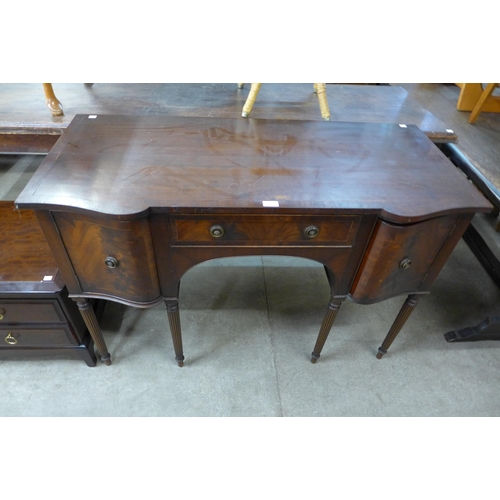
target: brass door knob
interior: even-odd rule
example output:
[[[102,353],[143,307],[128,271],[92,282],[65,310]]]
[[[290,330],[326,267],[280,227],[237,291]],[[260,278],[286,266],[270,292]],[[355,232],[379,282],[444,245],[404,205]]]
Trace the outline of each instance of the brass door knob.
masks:
[[[224,229],[222,226],[218,225],[213,225],[210,229],[210,233],[212,237],[217,238],[222,237],[224,234]]]
[[[112,269],[118,267],[119,263],[118,260],[113,257],[107,257],[105,260],[105,264],[108,268]]]
[[[308,226],[304,231],[304,235],[309,238],[315,238],[319,233],[319,229],[317,226],[311,225],[313,226]]]
[[[12,336],[12,332],[8,332],[8,334],[5,339],[5,342],[11,345],[13,345],[17,344],[17,340],[16,338]]]

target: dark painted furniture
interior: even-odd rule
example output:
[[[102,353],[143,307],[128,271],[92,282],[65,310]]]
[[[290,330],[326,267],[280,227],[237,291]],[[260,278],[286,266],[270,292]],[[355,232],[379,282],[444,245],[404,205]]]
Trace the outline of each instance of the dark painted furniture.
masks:
[[[82,359],[90,366],[95,366],[96,360],[91,338],[74,302],[68,298],[68,293],[48,245],[33,212],[29,210],[17,211],[12,201],[0,201],[0,358],[31,357],[72,358]]]
[[[288,255],[312,259],[324,264],[331,289],[331,297],[312,356],[313,363],[318,359],[340,305],[347,298],[366,305],[399,295],[408,296],[376,356],[384,355],[422,295],[427,292],[475,213],[491,211],[492,205],[417,127],[392,124],[180,117],[77,115],[16,201],[20,209],[34,209],[72,297],[76,300],[103,360],[110,365],[110,355],[87,299],[104,298],[137,307],[148,307],[165,300],[177,363],[184,364],[178,302],[180,279],[194,265],[215,258],[251,255]]]

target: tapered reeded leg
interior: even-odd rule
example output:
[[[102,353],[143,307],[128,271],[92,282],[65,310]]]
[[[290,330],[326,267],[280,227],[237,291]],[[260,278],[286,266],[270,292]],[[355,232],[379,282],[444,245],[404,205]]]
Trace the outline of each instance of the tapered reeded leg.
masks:
[[[311,362],[316,363],[320,356],[320,354],[328,336],[338,311],[342,302],[342,299],[334,299],[332,298],[329,303],[326,314],[325,314],[320,330],[315,346],[311,355]]]
[[[101,357],[101,359],[107,366],[111,365],[111,358],[106,345],[93,308],[88,299],[78,298],[76,301],[81,314],[97,349]]]
[[[400,331],[418,303],[420,296],[414,295],[409,295],[402,307],[381,346],[379,347],[377,355],[376,354],[377,359],[381,359],[388,349]]]
[[[53,88],[51,83],[43,83],[43,87],[47,105],[53,116],[61,116],[64,114],[62,105],[61,104],[56,97],[54,93]]]
[[[165,302],[167,310],[169,324],[175,353],[175,358],[177,362],[179,367],[182,367],[184,359],[180,321],[179,309],[178,304],[178,299],[166,299]]]
[[[250,91],[242,111],[242,116],[246,118],[250,113],[252,109],[257,96],[262,84],[260,83],[253,83],[252,82]]]

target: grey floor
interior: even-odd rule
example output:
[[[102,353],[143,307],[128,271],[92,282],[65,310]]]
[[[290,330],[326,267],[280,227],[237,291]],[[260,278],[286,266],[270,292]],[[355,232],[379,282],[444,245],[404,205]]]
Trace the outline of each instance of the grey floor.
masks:
[[[180,305],[186,363],[182,369],[175,363],[164,305],[142,310],[108,303],[101,325],[113,359],[113,365],[88,368],[82,360],[0,360],[0,416],[362,416],[500,416],[500,342],[448,344],[442,335],[448,331],[477,324],[489,315],[500,314],[500,292],[462,240],[432,287],[432,293],[422,300],[383,360],[377,360],[374,355],[404,300],[402,296],[368,307],[346,301],[342,306],[319,362],[314,366],[309,359],[329,297],[329,292],[322,266],[302,259],[267,257],[223,259],[199,265],[188,272],[181,283]],[[43,158],[35,156],[0,156],[0,199],[14,199]],[[487,217],[480,220],[495,244],[499,239],[492,229],[497,221]]]

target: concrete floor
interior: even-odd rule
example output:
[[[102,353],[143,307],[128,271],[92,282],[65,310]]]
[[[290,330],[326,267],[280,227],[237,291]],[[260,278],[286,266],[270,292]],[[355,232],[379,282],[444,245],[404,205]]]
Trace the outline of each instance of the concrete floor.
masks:
[[[100,325],[113,358],[113,366],[87,367],[82,360],[0,360],[0,372],[4,375],[0,390],[0,416],[382,416],[500,416],[498,389],[500,381],[500,342],[484,342],[448,344],[442,335],[448,331],[474,325],[499,309],[500,292],[465,244],[461,241],[433,286],[431,294],[422,300],[385,357],[379,361],[374,356],[404,300],[400,297],[370,306],[359,305],[346,301],[342,306],[319,361],[315,366],[309,360],[329,296],[329,290],[322,266],[310,261],[291,258],[261,257],[223,259],[202,264],[190,270],[182,280],[180,300],[186,366],[179,368],[175,362],[164,305],[144,311],[109,302]],[[43,158],[34,156],[5,157],[0,157],[0,198],[12,200]]]

